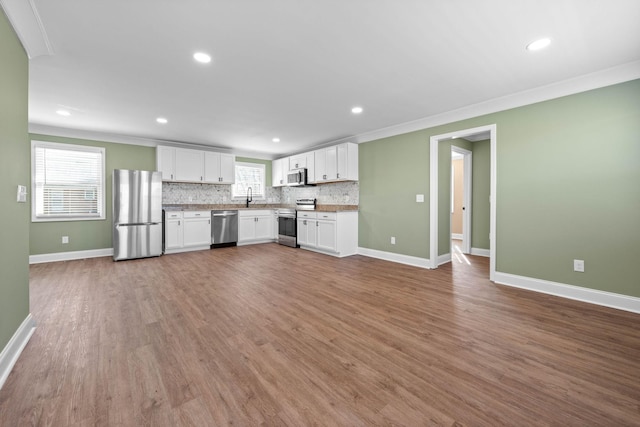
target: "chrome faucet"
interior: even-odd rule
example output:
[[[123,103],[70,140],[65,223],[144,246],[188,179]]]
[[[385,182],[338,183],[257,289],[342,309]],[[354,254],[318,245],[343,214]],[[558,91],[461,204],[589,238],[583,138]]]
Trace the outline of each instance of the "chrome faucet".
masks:
[[[246,205],[247,209],[249,207],[249,203],[252,202],[252,188],[250,187],[247,188],[247,194]]]

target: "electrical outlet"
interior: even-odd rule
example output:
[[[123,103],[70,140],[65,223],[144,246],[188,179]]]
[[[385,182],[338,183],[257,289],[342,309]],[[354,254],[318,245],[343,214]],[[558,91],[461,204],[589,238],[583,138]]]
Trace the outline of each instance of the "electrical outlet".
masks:
[[[62,244],[68,244],[69,242],[69,237],[67,236],[62,236]]]
[[[416,197],[416,202],[419,203],[424,203],[425,197],[424,199],[424,194],[417,194]]]
[[[393,245],[397,244],[396,243],[396,239],[395,237],[391,237],[390,242]]]
[[[574,271],[577,272],[584,272],[585,270],[585,264],[584,260],[580,260],[574,259]]]

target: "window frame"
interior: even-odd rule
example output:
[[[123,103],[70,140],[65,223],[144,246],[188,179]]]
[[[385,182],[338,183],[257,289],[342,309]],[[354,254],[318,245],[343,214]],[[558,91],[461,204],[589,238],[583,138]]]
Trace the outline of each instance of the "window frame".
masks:
[[[106,220],[106,151],[104,147],[89,146],[73,144],[59,143],[45,141],[31,140],[31,218],[32,222],[51,222],[74,221],[85,221]],[[100,166],[101,182],[99,186],[100,196],[96,193],[97,207],[98,212],[95,214],[80,214],[72,215],[68,214],[60,215],[38,215],[36,172],[36,148],[49,148],[74,152],[88,152],[100,154]]]
[[[257,168],[262,170],[262,183],[263,193],[260,195],[254,194],[251,199],[258,200],[266,200],[266,165],[262,163],[242,162],[235,162],[235,166],[234,175],[238,169],[238,166],[245,167],[250,167]],[[236,174],[234,177],[234,182],[231,186],[231,194],[232,200],[245,200],[248,195],[244,194],[236,195],[236,188],[238,180]]]

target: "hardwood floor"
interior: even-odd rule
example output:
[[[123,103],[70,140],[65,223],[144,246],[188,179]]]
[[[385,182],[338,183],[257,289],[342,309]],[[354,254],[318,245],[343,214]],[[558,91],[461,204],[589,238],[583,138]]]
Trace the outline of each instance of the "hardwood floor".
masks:
[[[170,255],[159,258],[114,263],[109,257],[31,266],[31,310],[38,327],[0,393],[0,426],[105,426],[334,425],[338,426],[389,425],[497,426],[502,425],[623,426],[640,425],[640,315],[491,284],[488,280],[488,259],[469,256],[472,265],[453,263],[431,271],[359,256],[340,259],[272,244]]]

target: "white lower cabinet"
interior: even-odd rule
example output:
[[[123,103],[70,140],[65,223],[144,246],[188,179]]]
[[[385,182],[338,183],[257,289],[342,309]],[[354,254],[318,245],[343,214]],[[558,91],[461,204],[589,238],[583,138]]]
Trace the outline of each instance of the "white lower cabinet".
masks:
[[[298,243],[301,248],[317,251],[340,257],[357,254],[358,236],[358,216],[357,212],[298,212]]]
[[[271,242],[275,240],[274,214],[273,210],[248,209],[239,211],[238,231],[238,245]]]
[[[209,249],[211,242],[211,211],[183,211],[178,212],[165,212],[165,238],[164,253],[173,253],[197,250]]]

